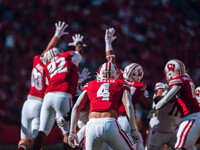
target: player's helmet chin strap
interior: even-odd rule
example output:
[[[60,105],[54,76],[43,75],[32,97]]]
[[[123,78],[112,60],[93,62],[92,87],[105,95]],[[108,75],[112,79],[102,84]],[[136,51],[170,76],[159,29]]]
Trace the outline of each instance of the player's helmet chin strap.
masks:
[[[174,86],[176,85],[172,86],[172,87],[169,91],[156,105],[154,109],[156,110],[160,109],[165,105],[176,95],[179,90],[180,90],[181,86]]]

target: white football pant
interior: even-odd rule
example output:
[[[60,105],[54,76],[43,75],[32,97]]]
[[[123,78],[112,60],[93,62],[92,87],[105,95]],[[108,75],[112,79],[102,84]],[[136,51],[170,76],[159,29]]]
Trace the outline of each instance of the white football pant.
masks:
[[[21,139],[26,138],[33,138],[37,135],[39,128],[40,111],[42,106],[42,101],[33,99],[29,99],[25,101],[22,108],[21,121]]]
[[[62,92],[50,92],[45,95],[43,103],[41,110],[40,122],[40,126],[39,131],[41,131],[45,133],[47,135],[49,134],[55,122],[55,118],[62,116],[70,111],[73,105],[72,100],[72,98],[71,94],[66,93]],[[64,134],[69,133],[69,120],[65,126],[61,128],[62,133]]]
[[[119,116],[118,119],[118,121],[122,129],[122,131],[123,129],[128,136],[130,140],[131,138],[131,140],[133,144],[133,140],[131,136],[131,129],[128,121],[127,116]],[[143,142],[143,139],[141,134],[138,130],[136,123],[135,124],[137,133],[138,133],[140,139],[138,143],[136,144],[135,145],[136,148],[134,149],[141,150],[145,150]]]
[[[133,145],[133,144],[129,138],[126,134],[121,128],[119,124],[115,118],[110,117],[108,118],[93,118],[89,120],[86,126],[86,130],[85,147],[86,150],[100,150],[102,146],[103,142],[104,142],[109,145],[112,149],[117,150],[130,150],[134,148]]]

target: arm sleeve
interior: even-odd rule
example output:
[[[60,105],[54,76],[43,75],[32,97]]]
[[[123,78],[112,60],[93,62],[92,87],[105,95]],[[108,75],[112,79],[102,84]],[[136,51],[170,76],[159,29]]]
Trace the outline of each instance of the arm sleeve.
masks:
[[[85,106],[83,105],[86,104],[87,100],[86,102],[87,91],[83,91],[79,97],[78,98],[72,110],[71,117],[71,122],[70,133],[76,133],[76,127],[78,119],[80,114],[81,106]]]
[[[133,106],[131,100],[131,93],[130,95],[129,91],[125,90],[125,96],[126,102],[127,112],[127,116],[131,129],[131,130],[135,130],[136,129],[135,124],[136,123],[135,119],[135,115]]]
[[[169,102],[172,98],[173,97],[174,97],[176,93],[180,90],[181,86],[172,86],[172,87],[166,95],[156,104],[155,109],[157,110],[161,108],[165,105],[168,103],[166,102]]]
[[[75,51],[75,53],[72,57],[71,59],[73,63],[77,66],[78,66],[78,65],[82,59],[82,57],[78,51]]]

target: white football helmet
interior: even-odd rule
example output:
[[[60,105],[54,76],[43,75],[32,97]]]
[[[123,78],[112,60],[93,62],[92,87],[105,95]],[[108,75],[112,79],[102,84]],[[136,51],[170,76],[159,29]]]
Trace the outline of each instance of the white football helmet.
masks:
[[[55,47],[51,49],[50,49],[44,54],[43,59],[43,63],[46,64],[54,57],[60,55],[62,52],[63,54],[63,51]]]
[[[196,88],[195,91],[197,101],[200,103],[200,86]]]
[[[97,80],[106,79],[115,79],[115,80],[119,78],[119,75],[118,68],[112,63],[107,62],[107,63],[102,64],[98,70],[97,76]]]
[[[179,75],[185,75],[186,73],[185,65],[184,65],[182,61],[175,59],[168,61],[166,65],[165,66],[164,72],[165,74],[166,80],[169,81],[169,79],[173,78]]]
[[[137,81],[139,82],[143,77],[144,73],[143,69],[140,65],[136,63],[133,63],[131,64],[126,67],[125,68],[123,73],[123,77],[127,80],[132,81]]]

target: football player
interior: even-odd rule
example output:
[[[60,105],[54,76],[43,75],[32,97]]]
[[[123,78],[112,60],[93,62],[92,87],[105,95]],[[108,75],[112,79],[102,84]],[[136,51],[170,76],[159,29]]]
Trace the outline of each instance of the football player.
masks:
[[[122,98],[122,102],[125,106],[127,111],[127,115],[131,128],[131,134],[134,142],[138,142],[138,136],[135,127],[135,120],[134,111],[133,107],[131,103],[130,92],[129,94],[130,89],[127,83],[123,80],[117,80],[119,76],[118,70],[116,66],[112,63],[104,63],[99,69],[97,75],[97,80],[91,81],[84,86],[82,94],[79,97],[72,110],[71,121],[71,125],[69,139],[69,144],[74,148],[74,140],[77,141],[78,139],[76,131],[76,127],[80,112],[82,108],[84,108],[85,105],[89,100],[90,104],[89,120],[86,125],[85,144],[85,148],[88,150],[94,150],[92,149],[99,150],[101,147],[103,142],[107,143],[112,149],[118,149],[124,150],[133,149],[133,144],[128,137],[121,128],[117,121],[118,115],[118,109],[121,102],[121,96]]]
[[[33,144],[33,150],[40,150],[44,142],[46,137],[50,132],[55,122],[55,118],[59,118],[70,111],[73,105],[72,99],[75,95],[78,81],[78,65],[82,58],[81,54],[83,53],[83,37],[80,36],[79,41],[73,41],[76,45],[75,51],[71,51],[64,52],[57,56],[55,56],[51,59],[49,61],[44,68],[49,84],[45,91],[46,93],[43,104],[41,110],[40,120],[41,120],[39,131]],[[64,149],[71,149],[69,145],[68,144],[69,122],[69,120],[61,129],[62,132],[64,136],[63,139],[64,145]]]
[[[176,140],[176,135],[179,123],[180,123],[180,113],[179,113],[175,103],[173,102],[175,101],[172,101],[168,103],[163,107],[158,112],[154,113],[150,120],[149,124],[150,126],[150,131],[148,136],[147,145],[147,150],[161,150],[164,146],[165,144],[169,146],[170,148],[174,149],[175,144]],[[167,84],[159,82],[155,84],[154,93],[153,100],[154,98],[153,106],[164,96],[165,96],[169,89],[168,84]]]
[[[178,150],[187,150],[192,148],[192,147],[196,142],[200,135],[200,109],[195,93],[195,86],[192,80],[186,73],[185,66],[182,61],[175,59],[168,61],[166,65],[164,70],[166,78],[166,79],[169,83],[169,87],[170,89],[168,93],[156,104],[153,110],[158,110],[162,108],[165,105],[172,100],[173,96],[174,97],[176,98],[175,103],[181,114],[181,121],[182,121],[179,127],[177,134],[177,138],[176,142],[175,147]]]
[[[121,71],[121,78],[124,78],[129,85],[131,90],[130,93],[132,97],[132,102],[135,109],[136,102],[137,103],[139,103],[142,108],[150,110],[151,108],[151,104],[149,100],[148,99],[148,92],[146,89],[146,84],[139,81],[143,78],[144,73],[143,69],[140,65],[136,63],[132,63],[125,67],[123,75]],[[106,30],[105,37],[105,50],[107,61],[116,64],[115,57],[115,55],[112,47],[112,43],[116,38],[116,36],[114,36],[115,32],[115,30],[114,28],[110,28]],[[121,105],[119,109],[119,116],[118,120],[122,128],[127,134],[131,139],[130,132],[130,127],[128,123],[126,115],[127,115],[125,109],[123,105]],[[140,137],[140,141],[139,141],[136,146],[138,150],[144,150],[144,145],[142,137],[136,125],[137,132]]]
[[[30,148],[34,139],[38,132],[40,120],[39,119],[40,115],[40,111],[42,104],[43,99],[46,85],[45,84],[44,59],[44,54],[48,51],[52,51],[51,47],[52,48],[56,46],[60,37],[68,33],[63,31],[67,28],[67,25],[65,25],[65,22],[60,22],[60,21],[54,25],[57,27],[55,33],[47,47],[45,51],[40,55],[35,56],[33,62],[33,67],[31,77],[31,85],[27,99],[24,103],[22,108],[21,121],[21,127],[20,140],[18,144],[18,150],[25,150]]]

